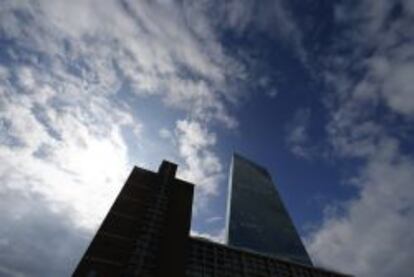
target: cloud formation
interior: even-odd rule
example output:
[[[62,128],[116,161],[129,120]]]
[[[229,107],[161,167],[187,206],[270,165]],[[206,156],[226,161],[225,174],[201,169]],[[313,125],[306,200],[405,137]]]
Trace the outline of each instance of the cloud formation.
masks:
[[[414,171],[414,160],[398,152],[398,146],[395,141],[389,140],[378,145],[378,151],[369,160],[358,176],[351,181],[360,189],[357,197],[337,207],[341,212],[329,214],[320,229],[312,235],[308,244],[311,255],[319,264],[354,274],[358,276],[389,276],[397,274],[401,276],[411,276],[411,262],[414,257],[411,246],[414,241],[414,237],[411,231],[414,227],[414,217],[413,208],[414,190],[411,185]]]
[[[361,165],[354,176],[350,176],[347,182],[356,187],[359,191],[356,197],[344,203],[334,205],[338,213],[327,213],[324,222],[309,238],[307,243],[311,254],[319,264],[361,276],[412,276],[411,262],[414,256],[411,246],[414,239],[412,232],[414,193],[414,189],[412,185],[414,164],[413,157],[402,150],[405,137],[404,131],[412,122],[414,98],[413,83],[409,76],[413,76],[414,70],[412,59],[414,53],[410,43],[412,39],[412,1],[374,1],[366,0],[354,5],[344,3],[336,7],[336,20],[347,27],[335,46],[338,49],[350,48],[350,56],[346,57],[335,53],[330,59],[330,71],[326,71],[325,78],[335,93],[327,98],[327,104],[332,117],[326,128],[332,148],[337,157],[358,161]],[[401,132],[394,132],[395,128],[400,128]]]
[[[58,276],[67,275],[92,232],[101,220],[128,173],[132,156],[141,154],[133,151],[134,144],[153,140],[145,135],[157,133],[169,143],[168,152],[180,164],[178,176],[196,183],[196,210],[206,207],[210,198],[215,196],[224,177],[223,164],[217,152],[218,136],[216,127],[232,130],[240,124],[231,109],[252,94],[242,86],[246,83],[255,83],[271,97],[279,97],[279,91],[273,88],[271,75],[260,76],[253,66],[266,64],[247,51],[228,50],[223,43],[223,33],[230,30],[235,36],[243,37],[253,31],[295,50],[296,55],[309,70],[309,52],[304,43],[305,34],[289,9],[289,1],[263,1],[259,3],[234,1],[180,1],[84,0],[68,1],[28,0],[24,1],[3,1],[0,10],[0,33],[2,50],[0,56],[0,179],[3,185],[0,190],[1,216],[0,245],[9,255],[0,255],[0,274],[13,275]],[[357,3],[341,3],[335,6],[335,23],[342,28],[327,56],[321,57],[325,69],[321,73],[330,90],[323,100],[329,113],[329,121],[325,129],[330,144],[328,150],[336,159],[356,161],[363,165],[346,181],[359,190],[357,197],[333,206],[338,213],[328,213],[321,225],[307,240],[312,257],[321,265],[348,272],[351,264],[355,273],[361,276],[408,276],[413,255],[408,246],[412,244],[413,192],[411,184],[414,160],[403,148],[414,114],[413,84],[411,80],[414,70],[412,42],[414,6],[412,1],[363,0]],[[311,111],[305,109],[295,116],[292,128],[288,128],[287,144],[297,156],[308,158],[314,150],[308,133]],[[135,103],[143,103],[148,99],[162,102],[159,113],[175,112],[173,121],[155,131],[137,116]],[[60,251],[51,257],[44,245],[48,237],[53,237],[49,244]],[[160,149],[149,143],[145,148],[148,157]],[[40,268],[45,259],[55,266],[48,269]],[[212,238],[221,240],[222,234],[218,231]],[[146,164],[140,157],[132,160]],[[38,240],[27,241],[28,235]],[[24,262],[15,263],[21,256]]]
[[[41,194],[28,191],[23,191],[13,188],[2,188],[0,195],[1,199],[0,208],[3,212],[1,217],[2,223],[0,230],[0,246],[2,250],[0,254],[0,276],[64,276],[70,274],[85,249],[86,243],[90,240],[90,235],[84,229],[76,227],[70,219],[62,216],[61,211],[53,210],[54,203],[47,201]]]
[[[309,146],[310,142],[309,132],[310,120],[311,113],[310,109],[299,109],[291,120],[286,127],[287,134],[286,138],[286,142],[292,153],[297,156],[301,158],[308,159],[313,155],[311,146]]]
[[[222,174],[221,162],[213,149],[217,137],[210,129],[211,123],[230,128],[237,127],[237,122],[227,108],[238,96],[225,91],[228,79],[244,79],[244,66],[225,52],[205,14],[195,4],[181,4],[165,1],[77,1],[73,2],[40,0],[35,1],[5,1],[0,8],[0,34],[2,41],[0,65],[0,180],[4,185],[0,190],[3,204],[12,195],[16,195],[15,210],[23,209],[27,210],[21,217],[37,219],[43,214],[48,222],[37,226],[32,220],[25,223],[32,224],[32,233],[28,234],[10,231],[24,228],[22,220],[6,212],[2,213],[0,232],[2,243],[16,248],[9,256],[0,256],[1,272],[13,275],[54,276],[70,274],[69,260],[78,257],[84,241],[75,234],[82,230],[90,234],[98,225],[126,177],[131,165],[129,159],[131,146],[125,140],[125,130],[131,131],[133,141],[139,144],[143,134],[149,128],[135,116],[134,107],[128,99],[159,98],[164,105],[164,113],[174,109],[190,119],[179,119],[173,127],[179,148],[175,154],[184,164],[182,176],[198,183],[198,203],[206,203],[208,197],[215,194]],[[68,254],[50,256],[43,247],[45,235],[50,231],[57,236],[52,245]],[[17,265],[19,253],[29,248],[32,256],[39,257]],[[43,258],[56,265],[56,268],[46,269],[40,267]],[[20,238],[25,235],[33,236],[32,243]],[[63,249],[68,242],[79,249]],[[56,234],[66,228],[63,235]]]
[[[220,182],[224,177],[222,164],[216,153],[211,149],[216,143],[216,136],[196,121],[181,120],[177,122],[176,129],[176,134],[179,152],[184,159],[185,163],[184,168],[180,170],[178,176],[182,178],[190,181],[196,184],[196,189],[195,202],[198,203],[196,208],[202,208],[206,203],[207,197],[218,193],[218,186]]]

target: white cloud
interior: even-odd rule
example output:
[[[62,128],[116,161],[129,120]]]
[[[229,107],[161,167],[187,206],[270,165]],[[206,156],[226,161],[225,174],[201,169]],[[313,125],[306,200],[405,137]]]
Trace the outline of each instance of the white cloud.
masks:
[[[173,132],[165,128],[159,130],[160,137],[166,139],[177,149],[177,155],[174,160],[179,164],[177,177],[192,182],[195,186],[194,212],[197,213],[201,211],[205,213],[211,198],[218,196],[219,185],[223,180],[224,176],[222,163],[214,148],[217,142],[216,134],[210,130],[207,123],[193,119],[185,119],[183,120],[177,120],[175,128]]]
[[[76,227],[71,220],[61,215],[61,213],[54,211],[50,204],[39,194],[29,191],[23,191],[3,186],[0,189],[0,210],[3,211],[0,216],[2,224],[0,228],[0,235],[1,241],[0,246],[2,250],[0,254],[0,275],[5,276],[66,276],[71,274],[79,258],[85,250],[86,245],[91,236],[84,231]],[[45,262],[49,264],[45,268]]]
[[[286,127],[287,131],[286,142],[291,152],[295,155],[301,158],[309,159],[313,155],[314,147],[309,145],[310,144],[309,129],[311,112],[310,109],[299,109],[294,115],[292,119]]]
[[[302,33],[289,8],[289,1],[280,0],[274,1],[261,1],[257,3],[249,1],[242,1],[233,0],[231,1],[226,1],[219,17],[219,23],[228,28],[241,34],[246,33],[253,28],[261,32],[271,38],[275,39],[279,42],[294,47],[300,59],[306,63],[307,58],[305,50],[302,44]]]
[[[162,138],[167,139],[171,139],[173,135],[170,130],[169,130],[166,128],[161,128],[159,131],[159,136]]]
[[[359,276],[412,276],[411,264],[414,254],[411,248],[414,238],[412,231],[414,227],[414,190],[412,183],[414,176],[414,161],[400,153],[394,141],[385,141],[378,146],[376,154],[369,160],[367,165],[353,182],[361,189],[357,198],[352,200],[345,204],[345,215],[332,215],[326,219],[322,226],[307,242],[309,251],[315,261],[319,264]]]
[[[205,207],[208,198],[218,193],[218,186],[223,177],[223,167],[219,158],[212,148],[216,143],[216,135],[209,130],[199,122],[192,120],[178,120],[176,127],[176,138],[180,155],[184,161],[185,165],[181,169],[179,168],[178,176],[195,184],[195,205],[196,211],[202,207]]]
[[[267,90],[266,93],[270,98],[275,98],[279,93],[279,91],[275,88],[269,90]]]
[[[104,90],[115,92],[121,80],[116,76],[121,76],[123,81],[128,83],[137,95],[160,95],[167,105],[183,110],[201,118],[208,118],[224,122],[229,127],[235,127],[235,119],[231,117],[225,104],[226,99],[231,98],[230,91],[226,89],[226,79],[244,78],[245,73],[241,64],[224,53],[206,16],[199,10],[197,5],[183,5],[183,10],[175,3],[161,2],[129,1],[121,2],[109,0],[103,2],[91,0],[68,4],[64,1],[52,1],[43,0],[18,3],[6,3],[2,8],[2,13],[6,15],[0,23],[4,36],[28,46],[33,50],[58,59],[52,59],[52,68],[62,64],[74,74],[89,82],[99,82]],[[15,11],[28,15],[20,18]],[[189,77],[182,71],[188,71]]]
[[[96,1],[92,0],[72,2],[39,0],[35,1],[4,2],[0,11],[0,30],[3,37],[15,44],[5,45],[4,55],[8,56],[10,65],[2,66],[1,104],[3,120],[1,141],[5,144],[2,154],[10,168],[17,169],[20,164],[26,164],[22,170],[35,174],[33,169],[39,170],[40,182],[49,183],[42,188],[43,193],[52,195],[49,186],[59,190],[52,180],[74,175],[78,176],[77,183],[98,183],[104,181],[109,184],[113,176],[123,176],[126,166],[127,147],[121,137],[121,127],[128,126],[139,136],[142,128],[139,122],[131,118],[127,105],[116,107],[108,100],[117,93],[123,83],[127,83],[137,96],[159,95],[167,106],[184,111],[206,127],[211,121],[224,123],[227,127],[234,127],[237,123],[228,111],[226,100],[233,97],[226,94],[226,78],[243,78],[244,71],[243,66],[225,54],[207,17],[199,5],[177,5],[171,2]],[[198,163],[185,173],[195,180],[203,179],[204,189],[209,195],[215,191],[215,174],[221,170],[219,158],[202,147],[212,147],[215,143],[210,139],[207,145],[185,147],[182,142],[180,150],[186,161]],[[59,193],[68,203],[75,195],[76,189]],[[110,159],[112,163],[112,170],[100,175]],[[92,171],[85,169],[95,161],[96,165]],[[199,170],[203,166],[211,167],[206,173]],[[12,157],[17,151],[25,154],[18,157]],[[177,127],[181,135],[187,133]],[[77,203],[77,209],[84,204]],[[182,72],[188,72],[189,78]]]
[[[140,157],[132,159],[141,165],[147,157],[154,158],[149,153],[161,149],[148,137],[140,137],[148,133],[146,127],[135,116],[133,104],[121,97],[127,93],[132,100],[143,101],[145,97],[159,97],[166,108],[182,111],[193,120],[181,120],[174,126],[167,126],[176,132],[161,131],[160,135],[166,138],[171,137],[171,144],[177,143],[177,148],[169,146],[168,156],[181,156],[185,165],[179,169],[181,176],[197,184],[197,204],[199,208],[217,193],[217,186],[222,177],[222,166],[219,158],[215,153],[216,137],[209,129],[212,122],[235,128],[237,122],[229,111],[229,106],[238,96],[227,89],[229,80],[244,79],[246,74],[244,66],[223,50],[208,16],[198,5],[190,2],[181,5],[167,1],[117,1],[111,0],[63,1],[35,0],[31,1],[4,1],[0,8],[0,33],[2,39],[0,78],[0,179],[3,185],[2,199],[14,194],[23,196],[13,206],[13,214],[2,212],[4,225],[0,226],[0,242],[9,241],[22,252],[26,249],[34,258],[27,262],[27,266],[15,264],[18,254],[0,257],[0,272],[19,272],[24,275],[59,276],[67,258],[58,257],[54,260],[41,247],[46,242],[42,234],[48,230],[58,232],[63,223],[90,233],[97,227],[124,181],[131,166],[132,147],[124,140],[124,129],[132,130],[132,136],[139,149],[142,141],[148,142]],[[32,242],[21,239],[27,234],[19,231],[25,226],[22,220],[41,217],[43,213],[50,221],[44,227],[33,225]],[[44,264],[43,258],[55,262],[56,266],[46,272],[37,269]],[[76,247],[81,240],[74,235],[77,230],[69,229],[67,235]],[[54,233],[56,240],[66,238]],[[42,210],[36,210],[36,205],[42,205]],[[63,247],[56,241],[52,246]],[[35,223],[27,220],[27,226]]]
[[[77,106],[54,107],[46,102],[63,100],[56,92],[50,93],[39,90],[34,83],[28,89],[33,90],[33,95],[20,94],[15,90],[8,91],[4,94],[3,102],[4,108],[0,113],[1,121],[7,123],[2,126],[2,140],[9,142],[0,146],[0,159],[3,166],[0,172],[2,182],[6,185],[22,191],[34,191],[41,194],[49,201],[57,205],[70,206],[73,210],[76,223],[85,227],[94,228],[110,204],[112,197],[120,187],[128,169],[126,154],[127,148],[121,136],[119,128],[124,124],[133,126],[131,119],[120,111],[115,111],[108,101],[98,98],[91,98],[87,104],[80,100]],[[106,112],[112,110],[112,116]],[[122,125],[111,125],[115,122]]]
[[[413,70],[411,58],[414,54],[411,44],[404,41],[413,34],[407,1],[377,1],[367,0],[352,4],[346,3],[338,7],[336,12],[337,20],[349,28],[333,47],[351,47],[352,51],[350,56],[343,57],[343,53],[331,58],[330,71],[324,74],[333,91],[325,100],[331,116],[326,128],[333,151],[339,157],[358,161],[355,165],[358,171],[346,181],[357,187],[358,195],[344,203],[339,203],[335,206],[340,212],[327,213],[322,224],[307,240],[310,253],[316,262],[321,265],[359,276],[411,276],[414,253],[410,246],[414,242],[413,229],[413,216],[414,190],[412,184],[414,168],[414,160],[410,153],[403,150],[402,142],[404,134],[391,131],[395,128],[403,127],[412,121],[414,101],[410,77]]]
[[[352,68],[364,72],[359,81],[355,83],[352,77],[347,86],[355,86],[355,95],[359,94],[368,98],[372,101],[377,101],[379,97],[391,111],[406,116],[412,117],[414,110],[413,83],[410,77],[414,74],[414,64],[412,60],[414,52],[409,41],[414,31],[410,14],[411,1],[380,1],[366,0],[354,5],[340,5],[337,9],[340,16],[339,20],[343,23],[349,24],[350,28],[346,35],[347,41],[342,41],[343,45],[350,43],[354,44],[353,57],[360,62],[351,64]],[[365,54],[369,49],[373,52],[369,56]],[[397,13],[400,8],[400,16],[394,16],[393,13]],[[343,69],[349,65],[345,61]],[[339,77],[337,76],[333,82],[337,82]]]
[[[414,116],[414,90],[412,77],[414,74],[414,62],[412,63],[407,63],[393,66],[389,74],[385,79],[384,87],[383,92],[385,98],[390,108],[402,114],[407,115]],[[414,50],[411,54],[414,55]]]
[[[213,223],[221,221],[224,219],[222,216],[212,216],[214,217],[207,218],[206,221],[208,223]]]

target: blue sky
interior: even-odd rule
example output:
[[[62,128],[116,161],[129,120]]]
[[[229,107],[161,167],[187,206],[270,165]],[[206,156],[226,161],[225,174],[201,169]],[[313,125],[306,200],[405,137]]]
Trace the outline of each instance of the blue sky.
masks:
[[[232,152],[237,151],[267,168],[272,175],[313,260],[316,265],[361,276],[411,276],[414,238],[414,153],[413,148],[414,88],[414,2],[409,0],[313,1],[222,1],[42,0],[13,1],[3,0],[0,6],[0,212],[0,276],[66,276],[72,271],[134,164],[155,170],[164,158],[179,164],[179,177],[196,183],[192,232],[219,241],[223,240],[228,168]]]

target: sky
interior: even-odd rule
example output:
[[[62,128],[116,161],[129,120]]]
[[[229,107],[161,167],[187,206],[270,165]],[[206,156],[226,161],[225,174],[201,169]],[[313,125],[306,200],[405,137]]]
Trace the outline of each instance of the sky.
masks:
[[[0,0],[0,276],[67,276],[72,272],[134,165],[156,171],[163,158],[179,164],[178,177],[196,184],[191,233],[218,241],[223,241],[228,172],[231,155],[235,151],[268,168],[314,263],[318,266],[360,276],[411,276],[414,257],[414,124],[414,0],[319,0],[208,1],[136,0]]]

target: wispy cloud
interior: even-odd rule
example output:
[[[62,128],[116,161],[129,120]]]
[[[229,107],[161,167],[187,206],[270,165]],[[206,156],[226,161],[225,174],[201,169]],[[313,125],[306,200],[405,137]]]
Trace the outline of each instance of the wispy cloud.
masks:
[[[195,200],[197,210],[205,206],[209,196],[216,195],[218,192],[218,186],[224,177],[222,164],[217,154],[212,149],[216,143],[216,135],[204,127],[197,121],[182,120],[177,122],[176,131],[176,139],[178,143],[179,152],[180,156],[184,159],[185,163],[184,167],[178,172],[179,177],[190,181],[196,184],[196,191]]]
[[[341,270],[351,272],[359,276],[389,276],[398,273],[399,276],[411,276],[411,262],[414,257],[410,246],[414,241],[414,237],[411,231],[414,227],[413,221],[414,217],[413,208],[414,190],[411,185],[413,177],[414,160],[400,153],[394,140],[384,141],[378,146],[377,151],[369,160],[358,176],[351,182],[360,188],[359,196],[344,204],[341,209],[345,214],[330,213],[319,230],[313,234],[308,242],[310,253],[319,264]],[[349,270],[350,264],[354,266]]]
[[[215,223],[223,220],[225,219],[221,216],[214,216],[212,217],[211,217],[207,219],[206,220],[207,223]]]
[[[286,142],[292,153],[297,156],[301,158],[309,159],[313,154],[314,146],[310,146],[311,142],[309,135],[310,121],[311,112],[310,109],[299,109],[295,114],[291,121],[287,123],[286,129],[287,131]]]
[[[303,45],[303,34],[297,22],[290,9],[290,2],[285,0],[253,2],[249,1],[241,1],[232,0],[225,3],[219,14],[218,21],[224,28],[228,28],[242,35],[247,35],[252,29],[260,32],[266,36],[288,46],[295,48],[295,52],[303,63],[307,63],[307,54]]]
[[[151,130],[169,143],[167,152],[181,164],[179,176],[196,183],[196,208],[206,206],[210,198],[216,195],[223,176],[223,164],[217,152],[218,136],[216,126],[233,131],[239,124],[232,110],[243,98],[252,94],[242,86],[256,79],[263,91],[273,98],[278,92],[268,76],[255,72],[256,61],[253,54],[226,49],[221,40],[224,31],[230,30],[241,37],[253,30],[296,50],[297,56],[307,67],[308,56],[303,40],[305,35],[289,9],[289,1],[264,1],[257,5],[250,2],[224,1],[106,1],[90,0],[62,1],[34,0],[30,1],[3,1],[0,10],[1,52],[0,57],[0,169],[2,212],[13,206],[15,211],[1,213],[0,243],[11,255],[1,255],[0,273],[45,276],[66,275],[70,270],[68,257],[61,252],[78,254],[78,243],[85,243],[76,233],[88,236],[101,220],[129,171],[131,155],[138,155],[125,137],[125,130],[132,130],[130,140],[136,144],[153,139],[148,137],[150,126],[137,117],[134,104],[156,99],[162,104],[159,113],[175,112],[169,126],[159,130]],[[404,133],[390,132],[396,126],[411,127],[414,111],[414,102],[411,77],[414,71],[412,42],[414,5],[412,1],[364,0],[354,5],[343,3],[335,7],[335,21],[344,28],[323,61],[327,68],[321,73],[332,92],[323,99],[330,114],[326,128],[330,149],[338,159],[357,159],[363,165],[349,181],[359,189],[358,196],[345,203],[340,203],[342,214],[328,213],[320,228],[308,238],[309,249],[319,263],[349,272],[349,263],[361,276],[386,276],[396,271],[403,277],[412,257],[410,250],[414,197],[411,184],[413,165],[412,157],[403,151]],[[304,110],[295,117],[288,131],[287,142],[293,152],[302,157],[309,157],[314,150],[309,134],[310,111]],[[70,245],[56,239],[50,243],[61,251],[52,257],[42,246],[49,231],[55,234],[61,232]],[[57,266],[45,271],[40,267],[45,259]],[[149,157],[159,149],[152,144],[145,147]],[[22,267],[13,261],[23,254],[26,262]],[[21,253],[26,249],[33,249],[32,258]],[[222,233],[217,231],[213,236],[220,240]],[[133,160],[145,164],[140,156]],[[40,239],[26,240],[27,236]]]
[[[12,271],[24,275],[52,276],[65,275],[71,270],[68,257],[79,257],[84,241],[76,236],[77,228],[90,232],[97,227],[128,173],[130,148],[124,136],[124,129],[130,129],[136,143],[140,143],[143,132],[147,127],[134,114],[134,107],[121,95],[126,94],[136,98],[160,97],[167,113],[169,108],[181,111],[193,120],[178,120],[174,128],[179,146],[177,153],[185,164],[181,175],[200,184],[197,195],[211,195],[215,193],[221,174],[221,163],[212,149],[216,142],[215,134],[209,128],[213,122],[233,129],[238,123],[228,110],[226,101],[235,97],[226,94],[227,78],[244,78],[244,66],[224,53],[205,15],[197,11],[197,6],[157,1],[77,1],[69,3],[62,1],[5,1],[0,9],[0,33],[2,40],[0,75],[0,179],[4,186],[0,190],[3,203],[9,203],[15,213],[24,208],[21,215],[3,212],[0,240],[16,250],[7,256],[1,256],[2,272]],[[50,256],[41,244],[49,245],[44,239],[47,232],[58,232],[66,227],[67,237],[57,235],[52,247],[67,253]],[[28,260],[20,265],[15,264],[20,251],[31,248],[31,257],[25,256]],[[27,218],[39,219],[42,213],[47,221],[41,227]],[[53,264],[57,268],[42,269],[45,260]],[[8,200],[14,193],[18,198],[12,205]],[[63,249],[68,243],[79,249]],[[22,238],[25,234],[31,237],[31,242]],[[23,229],[31,230],[30,234],[24,233]],[[9,209],[2,206],[2,212]],[[12,230],[22,230],[21,234]]]
[[[327,129],[331,145],[337,157],[359,161],[358,172],[346,181],[359,189],[358,195],[345,203],[340,203],[342,213],[327,213],[323,225],[307,240],[311,254],[318,263],[361,276],[408,276],[412,275],[410,262],[413,258],[413,253],[410,247],[414,239],[412,233],[414,190],[412,185],[414,162],[412,156],[401,149],[405,134],[391,131],[398,126],[405,126],[411,124],[413,112],[413,83],[408,76],[414,74],[412,59],[414,53],[410,43],[413,37],[412,20],[412,1],[373,1],[367,0],[355,4],[345,3],[336,7],[336,21],[346,27],[334,46],[338,49],[350,49],[350,55],[345,57],[339,53],[330,58],[331,63],[325,75],[326,79],[335,93],[326,97],[331,116]]]

